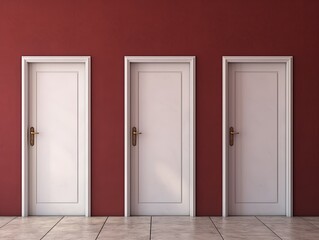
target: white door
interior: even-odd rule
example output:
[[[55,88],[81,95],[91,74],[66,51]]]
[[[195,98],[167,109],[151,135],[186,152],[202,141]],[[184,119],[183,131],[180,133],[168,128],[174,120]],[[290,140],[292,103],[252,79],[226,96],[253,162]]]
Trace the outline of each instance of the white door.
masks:
[[[185,63],[131,63],[131,132],[132,136],[131,157],[131,215],[190,215],[190,209],[190,92],[190,65]]]
[[[285,215],[285,159],[286,123],[285,108],[286,104],[285,81],[285,63],[231,63],[229,66],[229,87],[228,91],[229,99],[228,111],[229,117],[229,167],[228,171],[229,181],[229,215]]]
[[[85,215],[85,149],[84,145],[85,139],[85,98],[85,78],[84,73],[85,69],[85,65],[80,63],[34,63],[29,65],[29,169],[29,215]]]

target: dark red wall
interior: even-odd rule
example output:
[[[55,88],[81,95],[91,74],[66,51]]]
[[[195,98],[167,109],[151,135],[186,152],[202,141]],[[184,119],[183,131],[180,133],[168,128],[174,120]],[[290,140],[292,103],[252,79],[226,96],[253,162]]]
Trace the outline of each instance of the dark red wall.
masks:
[[[34,0],[0,0],[0,202],[0,215],[19,215],[21,210],[21,162],[20,158],[21,78],[20,61],[22,55],[92,55],[92,215],[123,215],[124,180],[123,127],[124,110],[123,59],[124,55],[196,55],[197,62],[197,215],[221,215],[221,56],[226,55],[294,55],[294,215],[319,215],[319,80],[318,75],[319,37],[319,0],[245,0],[163,0],[159,1],[145,0],[56,0],[52,1]]]

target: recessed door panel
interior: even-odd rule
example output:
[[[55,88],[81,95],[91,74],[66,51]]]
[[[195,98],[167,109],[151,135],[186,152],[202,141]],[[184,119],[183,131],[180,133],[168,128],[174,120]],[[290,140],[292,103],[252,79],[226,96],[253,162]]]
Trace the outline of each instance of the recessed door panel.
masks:
[[[37,184],[36,199],[38,203],[63,202],[74,203],[78,201],[78,153],[77,135],[78,123],[77,121],[78,117],[78,78],[77,73],[66,73],[56,72],[52,73],[40,72],[36,74],[36,116],[36,127],[42,133],[37,136],[36,155],[37,168],[36,171]],[[66,190],[61,194],[62,189]]]
[[[182,162],[181,115],[181,106],[182,101],[181,97],[182,85],[181,73],[158,72],[154,73],[150,72],[143,72],[139,74],[138,84],[139,100],[138,104],[139,112],[138,123],[139,129],[143,129],[143,133],[139,138],[139,155],[138,164],[139,169],[138,173],[139,183],[139,202],[143,203],[162,202],[171,202],[180,203],[182,200],[182,168],[181,170]]]

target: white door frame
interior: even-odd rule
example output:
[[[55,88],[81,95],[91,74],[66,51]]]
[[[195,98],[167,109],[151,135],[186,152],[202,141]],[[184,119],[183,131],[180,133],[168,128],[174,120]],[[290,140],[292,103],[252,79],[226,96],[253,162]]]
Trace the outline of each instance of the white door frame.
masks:
[[[29,152],[28,132],[29,122],[29,73],[28,75],[29,64],[36,63],[85,63],[85,126],[85,171],[85,216],[91,216],[91,116],[91,75],[90,71],[91,65],[90,60],[90,56],[22,56],[22,92],[21,90],[22,108],[21,137],[22,141],[21,145],[22,171],[22,211],[21,215],[24,217],[28,216],[28,205],[29,193],[28,186],[29,178],[28,174]]]
[[[125,113],[124,127],[125,133],[124,137],[125,141],[124,145],[125,157],[125,194],[124,205],[125,213],[124,213],[126,217],[130,216],[130,166],[131,158],[130,154],[131,148],[131,137],[130,114],[131,99],[130,96],[130,85],[131,81],[130,76],[130,64],[133,63],[186,63],[190,64],[190,123],[190,216],[196,216],[196,207],[195,202],[196,198],[195,189],[195,140],[196,136],[195,131],[195,57],[193,56],[126,56],[124,60],[125,62],[125,92],[124,90],[125,98]]]
[[[293,74],[292,65],[293,57],[289,56],[225,56],[222,58],[223,70],[223,75],[222,79],[223,83],[222,92],[223,96],[222,103],[222,167],[222,216],[224,217],[228,216],[228,140],[228,97],[229,99],[228,90],[228,68],[229,63],[285,63],[286,79],[286,125],[286,200],[286,216],[289,217],[293,216],[293,144],[293,127],[292,123],[293,109]]]

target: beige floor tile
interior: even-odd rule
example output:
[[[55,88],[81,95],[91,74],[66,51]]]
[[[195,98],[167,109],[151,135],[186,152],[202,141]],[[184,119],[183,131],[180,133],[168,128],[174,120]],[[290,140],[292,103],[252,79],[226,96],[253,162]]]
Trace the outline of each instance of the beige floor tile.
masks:
[[[305,239],[310,240],[318,240],[319,238],[319,228],[303,219],[299,217],[288,218],[286,217],[257,217],[263,222],[274,232],[281,238],[285,240],[301,240]]]
[[[31,240],[35,239],[38,240],[42,238],[62,217],[32,217],[22,218],[20,217],[15,219],[0,229],[0,239],[13,239],[20,240],[20,239],[27,240],[25,239]]]
[[[223,235],[223,239],[228,240],[279,240],[281,239],[276,236],[260,235],[258,236],[250,235],[246,235],[244,234],[240,235],[232,233],[228,233],[225,235]]]
[[[301,217],[308,222],[309,222],[318,227],[319,227],[319,217]]]
[[[229,217],[225,218],[221,217],[213,217],[211,218],[217,228],[224,239],[263,239],[267,240],[274,239],[279,239],[277,236],[255,217],[251,216],[247,217]]]
[[[83,217],[64,217],[45,237],[44,239],[61,239],[65,240],[72,239],[95,239],[100,231],[107,217],[89,217],[91,218]]]
[[[16,217],[0,217],[0,228],[9,222],[11,221]]]
[[[181,239],[185,240],[192,239],[196,240],[213,239],[222,239],[219,234],[217,230],[212,223],[209,217],[152,217],[152,240],[160,240]]]
[[[190,223],[197,224],[195,223],[202,224],[207,224],[211,225],[211,221],[210,221],[209,217],[197,217],[179,216],[156,216],[152,217],[152,223],[155,224],[169,224],[174,223],[183,224],[183,223],[190,224]]]
[[[109,217],[107,221],[107,224],[115,223],[122,224],[150,224],[151,219],[152,218],[148,216],[146,217]]]
[[[278,225],[267,224],[268,227],[278,235],[281,239],[288,240],[304,240],[302,239],[309,240],[318,240],[319,238],[319,229],[310,228],[306,228],[302,226],[296,227],[287,227],[287,225],[277,224]]]
[[[205,232],[194,233],[186,232],[174,232],[157,234],[152,232],[152,240],[222,240],[221,236],[218,234],[209,233]]]
[[[294,217],[276,216],[258,216],[257,218],[262,221],[262,222],[266,224],[267,223],[273,223],[271,224],[279,223],[283,224],[298,223],[305,223],[305,220],[300,217]]]
[[[255,216],[231,216],[229,217],[211,217],[211,218],[215,224],[238,224],[244,223],[242,224],[252,224],[257,223],[258,225],[260,221],[257,220]]]
[[[119,240],[117,239],[126,240],[148,240],[150,237],[150,223],[151,217],[132,217],[128,218],[122,217],[109,217],[99,235],[98,239],[113,240]]]

